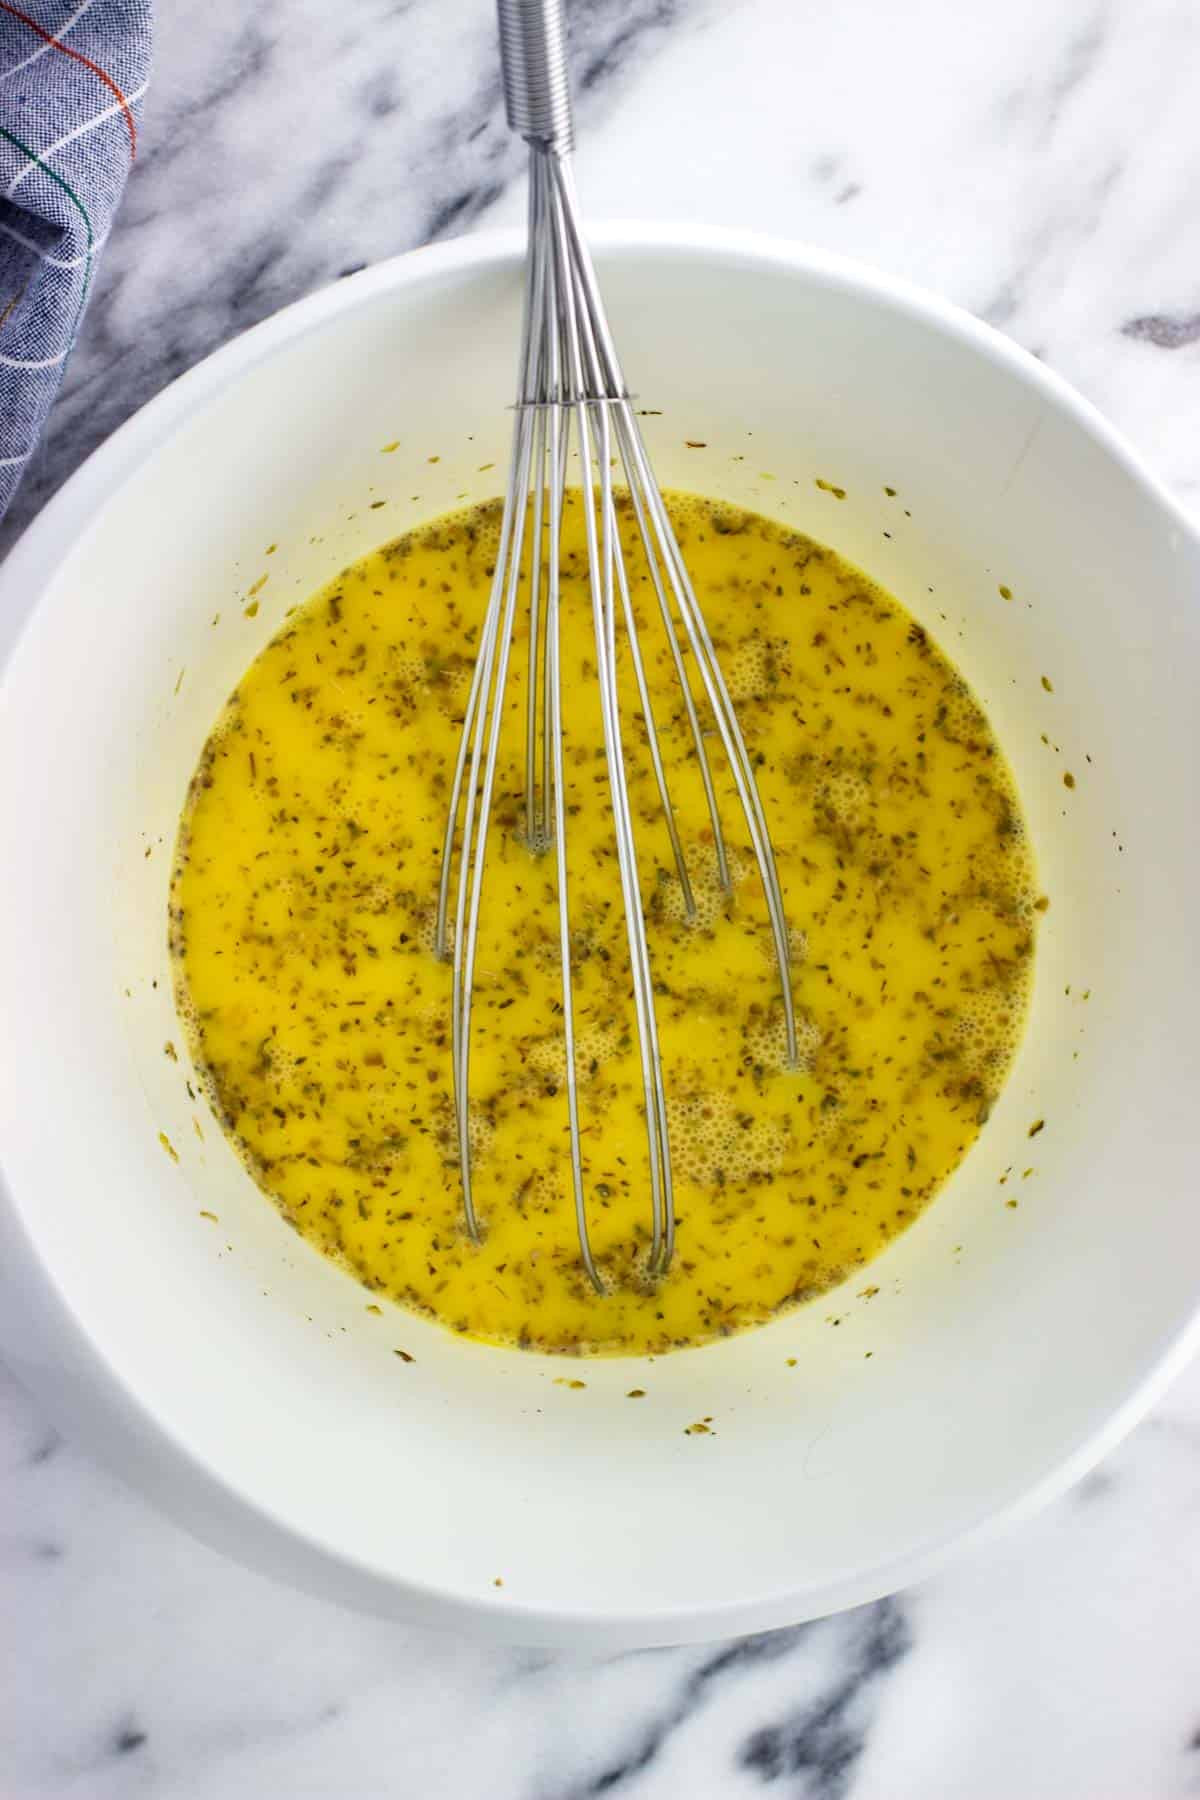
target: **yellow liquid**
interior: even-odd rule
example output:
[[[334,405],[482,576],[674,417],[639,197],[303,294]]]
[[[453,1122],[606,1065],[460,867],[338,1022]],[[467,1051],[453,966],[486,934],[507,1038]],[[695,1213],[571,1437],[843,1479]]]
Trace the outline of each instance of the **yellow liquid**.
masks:
[[[734,875],[733,898],[722,896],[703,789],[646,569],[629,556],[650,689],[699,916],[685,917],[627,657],[621,667],[622,717],[671,1124],[678,1248],[668,1276],[648,1281],[649,1167],[625,933],[604,762],[582,518],[573,500],[566,519],[562,630],[567,826],[584,1173],[592,1244],[607,1290],[597,1296],[581,1268],[569,1172],[555,858],[528,848],[523,776],[527,641],[520,617],[510,670],[480,926],[471,1069],[474,1192],[485,1235],[477,1246],[464,1233],[451,1096],[448,966],[431,949],[449,786],[498,536],[498,503],[439,521],[366,557],[295,614],[247,671],[202,755],[182,823],[170,921],[179,1003],[214,1109],[259,1183],[303,1236],[353,1270],[370,1289],[481,1338],[559,1350],[654,1352],[731,1332],[820,1293],[866,1263],[919,1213],[974,1142],[1010,1065],[1027,1006],[1037,905],[1032,862],[1012,778],[985,716],[950,663],[897,603],[829,550],[764,518],[677,495],[670,509],[757,768],[791,929],[801,1066],[786,1067],[779,975],[748,835],[716,737],[707,738]]]

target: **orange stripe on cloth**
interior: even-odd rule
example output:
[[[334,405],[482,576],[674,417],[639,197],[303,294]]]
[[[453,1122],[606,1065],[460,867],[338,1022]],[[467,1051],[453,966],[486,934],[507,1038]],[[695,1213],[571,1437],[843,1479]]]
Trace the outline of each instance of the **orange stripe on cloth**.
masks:
[[[115,80],[105,69],[83,53],[67,45],[27,14],[8,0],[0,0],[0,9],[22,22],[51,48],[78,62],[93,72],[115,96],[121,107],[130,138],[131,160],[136,157],[136,127],[129,103]]]

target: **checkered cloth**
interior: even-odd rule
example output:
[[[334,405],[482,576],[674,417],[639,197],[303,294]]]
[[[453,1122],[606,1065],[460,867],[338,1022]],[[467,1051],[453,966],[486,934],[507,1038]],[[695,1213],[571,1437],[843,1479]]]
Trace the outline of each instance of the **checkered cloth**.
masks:
[[[139,104],[147,88],[151,51],[151,0],[0,0],[0,516],[12,499],[56,395],[86,305],[98,254],[110,229],[138,143]]]

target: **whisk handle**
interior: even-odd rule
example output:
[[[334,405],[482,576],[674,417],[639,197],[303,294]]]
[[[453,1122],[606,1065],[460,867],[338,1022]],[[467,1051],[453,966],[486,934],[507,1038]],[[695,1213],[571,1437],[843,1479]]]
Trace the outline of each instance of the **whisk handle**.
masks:
[[[542,143],[562,155],[573,149],[574,136],[567,63],[565,23],[562,0],[497,0],[500,45],[507,118],[512,130],[528,141]]]

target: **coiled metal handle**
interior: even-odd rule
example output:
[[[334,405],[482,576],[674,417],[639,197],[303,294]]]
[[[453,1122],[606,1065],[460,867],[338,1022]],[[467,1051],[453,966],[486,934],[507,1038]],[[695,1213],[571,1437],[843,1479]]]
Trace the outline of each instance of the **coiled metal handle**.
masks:
[[[543,143],[563,156],[573,150],[574,138],[566,52],[566,37],[562,0],[497,0],[501,57],[507,116],[511,129],[528,141]]]

